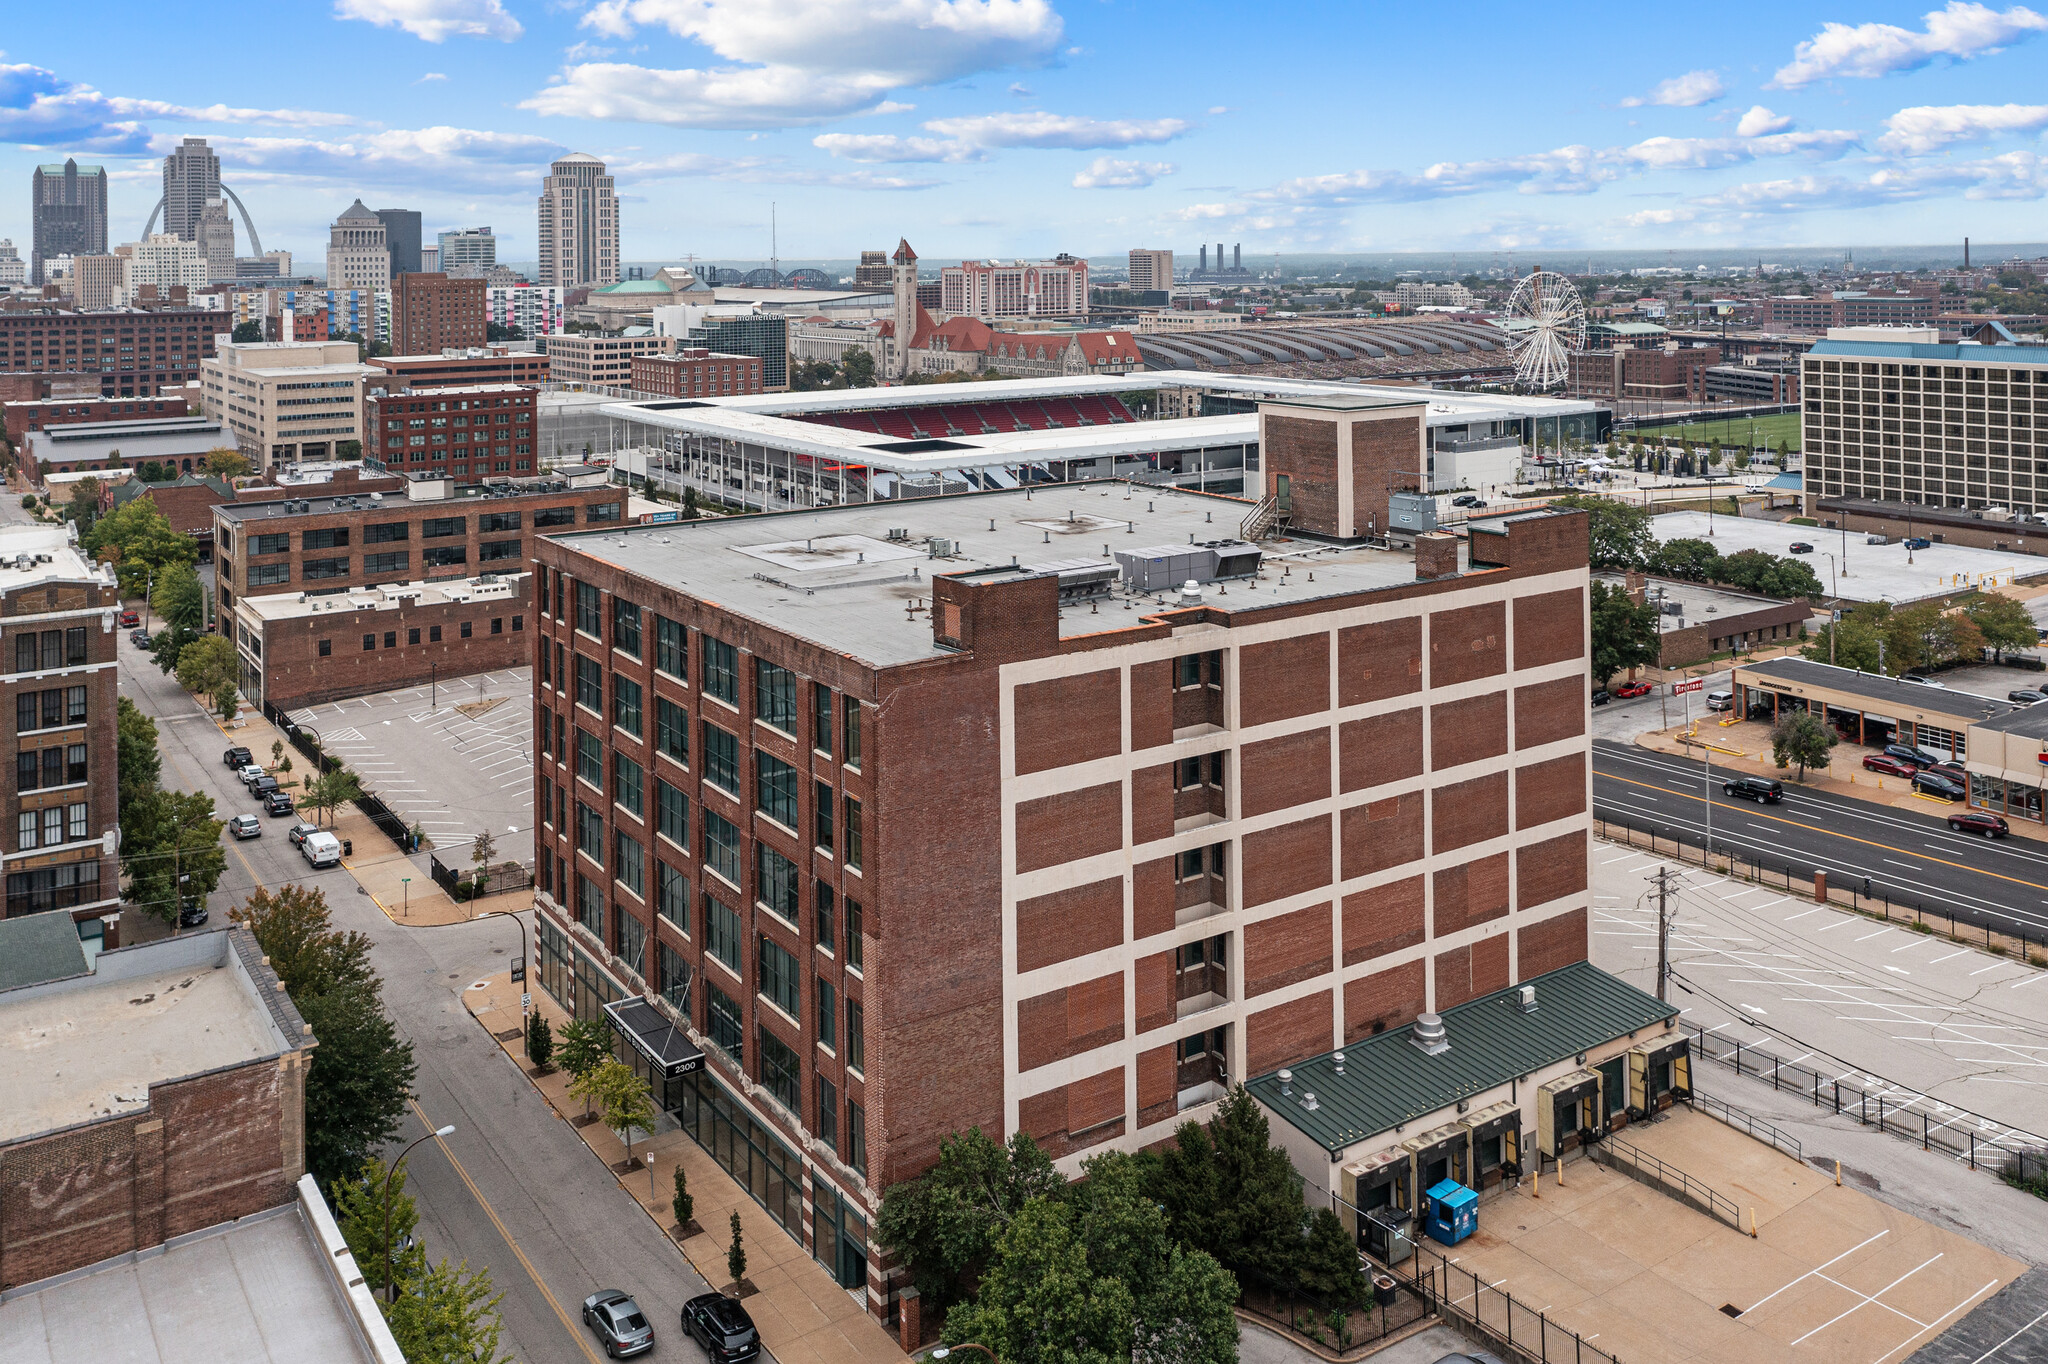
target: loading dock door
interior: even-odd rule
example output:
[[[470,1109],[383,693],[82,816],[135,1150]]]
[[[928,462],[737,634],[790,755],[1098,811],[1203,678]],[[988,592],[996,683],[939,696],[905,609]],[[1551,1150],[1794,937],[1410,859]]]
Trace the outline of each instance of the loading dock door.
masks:
[[[1354,1223],[1353,1231],[1359,1245],[1370,1250],[1371,1229],[1365,1224],[1365,1218],[1382,1209],[1411,1210],[1410,1184],[1411,1156],[1405,1148],[1394,1148],[1345,1168],[1343,1172],[1344,1195],[1356,1210],[1345,1209],[1342,1214]]]
[[[1423,1133],[1403,1144],[1412,1152],[1417,1199],[1415,1206],[1420,1206],[1420,1194],[1446,1178],[1462,1183],[1469,1183],[1469,1130],[1461,1124],[1452,1124]]]
[[[1602,1129],[1612,1129],[1614,1115],[1625,1110],[1629,1103],[1631,1090],[1628,1081],[1628,1064],[1626,1055],[1618,1055],[1596,1067],[1602,1079],[1603,1101],[1600,1106],[1603,1118]]]
[[[1538,1088],[1538,1152],[1556,1157],[1576,1142],[1580,1129],[1599,1130],[1601,1115],[1599,1110],[1601,1078],[1594,1072],[1579,1069]]]
[[[1520,1134],[1521,1110],[1513,1104],[1499,1103],[1469,1115],[1461,1121],[1470,1132],[1472,1178],[1464,1182],[1476,1189],[1499,1179],[1502,1165],[1508,1162],[1520,1163]]]
[[[1690,1092],[1689,1039],[1682,1034],[1667,1041],[1639,1046],[1628,1053],[1631,1106],[1645,1113],[1654,1112],[1668,1104],[1668,1095],[1675,1089]]]

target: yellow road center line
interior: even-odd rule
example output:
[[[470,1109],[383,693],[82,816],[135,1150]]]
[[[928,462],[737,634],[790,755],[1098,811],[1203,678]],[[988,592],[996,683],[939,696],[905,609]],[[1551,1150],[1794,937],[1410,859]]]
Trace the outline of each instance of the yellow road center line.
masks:
[[[1915,852],[1880,842],[1830,830],[1818,830],[1823,834],[1877,849],[1896,852],[1925,861],[2039,890],[2048,890],[2048,886],[1957,862],[1929,856],[1923,852]],[[1689,799],[1706,801],[1706,797],[1658,784],[1617,776],[1609,776],[1610,780],[1634,785]],[[1811,824],[1766,814],[1760,808],[1753,811],[1720,801],[1724,809],[1735,810],[1739,808],[1750,817],[1768,820],[1812,832],[1816,831]],[[1954,802],[1942,802],[1950,806]]]

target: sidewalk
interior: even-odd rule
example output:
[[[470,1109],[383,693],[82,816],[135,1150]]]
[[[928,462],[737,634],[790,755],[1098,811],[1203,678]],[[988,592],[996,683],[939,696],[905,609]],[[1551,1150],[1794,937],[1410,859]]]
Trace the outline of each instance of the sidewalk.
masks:
[[[731,1213],[739,1212],[753,1291],[743,1302],[778,1364],[903,1364],[905,1356],[889,1333],[865,1311],[865,1292],[842,1289],[818,1262],[689,1136],[676,1127],[635,1141],[629,1166],[625,1146],[601,1121],[578,1125],[583,1105],[568,1097],[569,1077],[562,1071],[535,1077],[524,1058],[519,987],[503,973],[471,985],[464,995],[467,1008],[554,1107],[664,1231],[674,1238],[673,1173],[679,1160],[685,1170],[699,1232],[680,1242],[683,1255],[713,1288],[731,1291],[726,1261]],[[558,1033],[571,1018],[543,991],[533,988],[532,1004]]]

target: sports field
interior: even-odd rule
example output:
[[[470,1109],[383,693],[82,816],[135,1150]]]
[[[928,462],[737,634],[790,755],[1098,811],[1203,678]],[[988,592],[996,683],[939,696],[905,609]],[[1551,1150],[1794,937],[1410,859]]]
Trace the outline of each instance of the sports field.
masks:
[[[1638,426],[1635,430],[1648,442],[1659,439],[1671,442],[1687,442],[1704,445],[1717,438],[1725,444],[1740,444],[1753,438],[1758,444],[1774,450],[1782,439],[1792,451],[1800,449],[1800,414],[1794,412],[1753,417],[1733,417],[1721,420],[1652,427]]]

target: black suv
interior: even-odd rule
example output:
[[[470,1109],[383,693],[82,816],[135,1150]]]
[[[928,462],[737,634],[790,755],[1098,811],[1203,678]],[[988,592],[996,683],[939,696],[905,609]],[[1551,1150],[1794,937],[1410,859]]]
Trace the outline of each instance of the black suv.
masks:
[[[1745,798],[1768,804],[1779,803],[1782,799],[1782,788],[1780,783],[1774,780],[1757,777],[1739,777],[1724,783],[1724,793],[1730,796]]]
[[[248,748],[239,746],[227,749],[224,754],[223,761],[224,765],[232,769],[236,769],[252,764],[253,760],[251,752]]]
[[[736,1364],[755,1359],[760,1353],[759,1337],[750,1316],[737,1300],[715,1293],[709,1293],[686,1301],[681,1311],[681,1323],[684,1329],[704,1347],[713,1364]]]

